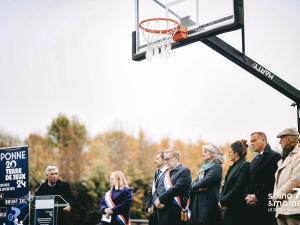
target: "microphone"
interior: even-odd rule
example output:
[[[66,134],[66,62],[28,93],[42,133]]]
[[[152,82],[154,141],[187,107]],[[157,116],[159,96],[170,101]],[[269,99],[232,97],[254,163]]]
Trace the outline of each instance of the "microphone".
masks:
[[[43,183],[45,183],[45,180],[43,180],[40,182],[39,183],[36,179],[37,183],[37,186],[35,190],[35,193],[39,190]]]
[[[31,176],[31,180],[38,186],[36,187],[40,186],[40,184],[38,180],[33,176]]]

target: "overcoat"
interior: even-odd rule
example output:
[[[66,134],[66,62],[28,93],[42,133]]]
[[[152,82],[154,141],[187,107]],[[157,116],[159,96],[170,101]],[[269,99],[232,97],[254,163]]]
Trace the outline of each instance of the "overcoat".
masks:
[[[289,215],[300,214],[300,209],[299,205],[300,201],[300,148],[299,144],[287,157],[284,161],[280,160],[278,163],[278,169],[275,175],[274,197],[288,195],[287,202],[281,204],[276,207],[276,217],[279,215]],[[296,207],[293,206],[293,203],[298,203]],[[293,188],[298,188],[298,191],[293,190]],[[283,200],[280,197],[279,200]]]
[[[261,225],[273,225],[277,223],[275,217],[275,213],[269,203],[272,201],[268,196],[273,193],[273,191],[275,180],[275,173],[278,167],[277,166],[278,161],[281,159],[281,155],[277,152],[273,151],[269,145],[267,144],[263,152],[262,156],[257,159],[256,158],[251,161],[250,168],[250,172],[248,189],[247,194],[255,194],[258,201],[256,205],[247,205],[248,216],[247,220],[252,224]],[[257,216],[251,216],[255,214]]]
[[[193,182],[192,187],[191,210],[191,223],[194,225],[221,225],[221,212],[218,204],[220,200],[220,189],[222,177],[222,168],[221,164],[215,163],[212,167],[205,171],[203,179],[198,179]]]
[[[220,201],[221,205],[226,207],[224,218],[223,225],[240,225],[245,223],[246,207],[245,199],[246,195],[247,182],[249,177],[249,173],[250,163],[245,160],[247,159],[242,158],[229,167],[227,174],[226,173],[224,184],[222,188],[221,197]]]

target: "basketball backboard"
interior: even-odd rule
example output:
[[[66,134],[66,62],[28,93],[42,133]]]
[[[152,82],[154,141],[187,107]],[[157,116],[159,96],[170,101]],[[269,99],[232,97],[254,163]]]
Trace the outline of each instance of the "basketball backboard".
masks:
[[[179,42],[171,41],[172,49],[179,47],[198,41],[203,38],[238,29],[243,26],[243,0],[135,0],[135,29],[132,34],[132,60],[139,61],[145,59],[145,55],[148,45],[142,32],[139,26],[142,21],[153,18],[167,18],[178,21],[182,27],[186,27],[188,32],[185,40]]]

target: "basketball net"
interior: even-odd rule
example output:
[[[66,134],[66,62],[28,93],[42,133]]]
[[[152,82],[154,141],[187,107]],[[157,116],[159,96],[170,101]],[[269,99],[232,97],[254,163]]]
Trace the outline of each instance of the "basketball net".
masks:
[[[180,28],[180,23],[175,20],[167,18],[150,18],[140,22],[139,27],[143,36],[147,43],[147,47],[145,55],[147,60],[151,61],[153,57],[159,57],[168,59],[171,53],[172,39],[175,34]]]

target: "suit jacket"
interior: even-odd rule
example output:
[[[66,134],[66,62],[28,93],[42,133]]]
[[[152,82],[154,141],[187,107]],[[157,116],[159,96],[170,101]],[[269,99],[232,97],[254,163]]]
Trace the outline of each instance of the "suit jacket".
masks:
[[[272,150],[268,143],[265,148],[262,156],[257,163],[253,167],[254,159],[251,163],[250,168],[250,181],[248,187],[248,194],[255,194],[258,201],[257,206],[264,208],[267,210],[268,206],[268,194],[273,193],[273,189],[275,181],[275,173],[277,169],[277,163],[281,158],[280,154]]]
[[[158,195],[162,194],[165,190],[163,183],[164,176],[166,171],[166,168],[162,168],[160,174],[157,169],[156,171],[153,180],[153,182],[152,193],[150,198],[146,205],[146,209],[151,208],[149,207],[154,207],[154,211],[155,211],[153,214],[149,215],[149,225],[157,225],[158,223],[157,209],[155,207],[154,202],[158,196]]]
[[[278,169],[275,175],[274,196],[280,196],[289,194],[292,196],[287,199],[287,203],[291,204],[300,201],[300,189],[297,191],[293,190],[293,188],[300,188],[300,148],[299,144],[287,157],[284,161],[280,160],[278,163]],[[276,208],[276,218],[279,214],[283,215],[287,215],[300,214],[300,207],[296,206],[296,207],[289,206],[289,204],[283,204],[280,206],[279,204]],[[283,200],[282,199],[277,200]]]
[[[181,200],[182,207],[186,208],[185,207],[189,197],[191,186],[191,171],[187,168],[180,164],[176,168],[170,171],[170,176],[173,186],[167,190],[164,189],[163,182],[164,178],[162,176],[158,182],[158,187],[156,191],[157,196],[161,203],[165,205],[165,207],[158,210],[158,225],[182,225],[186,223],[180,220],[181,215],[181,208],[174,203],[173,199],[175,196],[179,196]]]
[[[166,204],[173,204],[172,201],[173,197],[178,196],[180,197],[181,201],[183,201],[183,205],[186,202],[189,197],[191,188],[191,180],[192,182],[191,172],[188,168],[184,167],[181,163],[178,166],[171,171],[170,172],[171,181],[173,185],[173,186],[166,191],[159,195],[158,197],[161,203]]]
[[[158,172],[158,170],[156,170],[154,175],[153,182],[154,187],[152,187],[152,190],[154,190],[154,193],[151,193],[151,197],[149,199],[146,204],[146,208],[148,209],[150,207],[154,207],[154,202],[158,196],[158,195],[162,194],[165,190],[163,182],[165,173],[166,173],[166,168],[162,168],[160,175]]]

